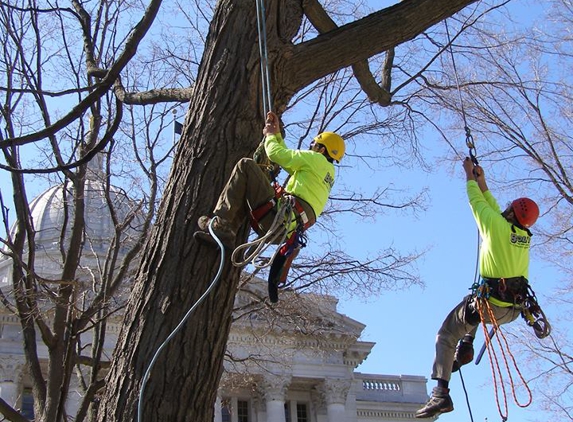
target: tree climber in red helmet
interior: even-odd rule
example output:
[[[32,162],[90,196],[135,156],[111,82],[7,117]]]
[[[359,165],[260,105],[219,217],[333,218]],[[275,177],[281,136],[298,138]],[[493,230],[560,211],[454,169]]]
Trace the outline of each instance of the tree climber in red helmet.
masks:
[[[467,183],[467,192],[470,204],[482,241],[479,257],[481,283],[487,287],[489,293],[486,299],[475,293],[467,296],[446,317],[436,337],[436,353],[431,377],[438,382],[428,402],[416,412],[416,418],[430,418],[453,410],[453,403],[449,394],[449,381],[452,373],[473,360],[473,341],[481,319],[478,310],[478,300],[486,300],[498,324],[510,323],[519,317],[522,311],[521,305],[527,296],[529,287],[528,283],[529,253],[531,234],[529,229],[536,221],[539,215],[539,209],[536,203],[528,198],[520,198],[513,201],[503,212],[487,186],[483,169],[467,158],[463,162]],[[491,323],[486,312],[483,316],[486,323]]]

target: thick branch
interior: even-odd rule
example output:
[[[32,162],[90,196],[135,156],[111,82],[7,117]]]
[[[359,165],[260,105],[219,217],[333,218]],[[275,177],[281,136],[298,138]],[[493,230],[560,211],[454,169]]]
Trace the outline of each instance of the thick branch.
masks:
[[[383,106],[389,106],[391,101],[390,88],[390,77],[383,78],[383,85],[381,86],[377,83],[369,67],[368,60],[364,59],[352,65],[353,72],[362,89],[367,95],[370,100]],[[307,17],[314,27],[322,34],[332,31],[338,27],[317,0],[304,0],[303,4],[304,12]],[[389,75],[394,55],[393,49],[387,53],[384,69],[384,76]]]
[[[169,102],[187,102],[191,100],[193,88],[180,88],[154,89],[143,92],[127,92],[119,80],[118,80],[114,87],[114,92],[119,100],[126,104],[137,105],[148,105]]]
[[[363,18],[323,34],[310,41],[294,46],[291,51],[280,65],[285,68],[284,74],[289,78],[288,83],[289,87],[294,90],[299,90],[316,80],[340,69],[382,53],[391,49],[397,45],[412,39],[433,25],[453,15],[477,0],[405,0],[395,5],[369,15]]]

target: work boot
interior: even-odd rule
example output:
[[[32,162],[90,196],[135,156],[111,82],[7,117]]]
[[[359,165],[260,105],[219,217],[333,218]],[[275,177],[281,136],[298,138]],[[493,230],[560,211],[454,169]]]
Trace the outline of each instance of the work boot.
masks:
[[[455,351],[454,360],[452,368],[452,372],[458,371],[460,367],[471,362],[474,356],[473,339],[470,335],[466,335],[464,338],[459,341]]]
[[[212,226],[213,231],[215,235],[223,244],[227,249],[234,249],[235,239],[236,235],[225,223],[221,218],[215,216]],[[199,231],[194,233],[194,238],[208,243],[215,246],[219,245],[210,233],[209,228],[212,218],[205,216],[201,216],[198,220]]]
[[[415,418],[430,418],[439,414],[454,411],[453,403],[449,394],[449,389],[440,387],[435,387],[432,392],[431,396],[427,403],[420,409],[415,413]]]

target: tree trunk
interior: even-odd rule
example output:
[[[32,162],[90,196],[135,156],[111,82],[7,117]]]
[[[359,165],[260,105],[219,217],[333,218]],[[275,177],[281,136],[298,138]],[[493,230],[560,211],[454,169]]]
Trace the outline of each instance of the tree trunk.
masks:
[[[137,406],[143,376],[155,353],[190,308],[207,289],[216,274],[220,257],[219,249],[194,241],[193,234],[197,229],[196,221],[202,215],[209,215],[235,163],[252,152],[262,137],[263,118],[259,101],[259,70],[255,7],[251,2],[221,1],[215,13],[195,89],[195,95],[190,104],[179,146],[155,225],[150,234],[115,353],[106,391],[98,412],[98,421],[137,421]],[[212,421],[217,388],[223,367],[223,360],[240,269],[232,267],[227,250],[222,277],[212,292],[158,356],[143,396],[142,421]],[[246,225],[237,238],[246,237]]]

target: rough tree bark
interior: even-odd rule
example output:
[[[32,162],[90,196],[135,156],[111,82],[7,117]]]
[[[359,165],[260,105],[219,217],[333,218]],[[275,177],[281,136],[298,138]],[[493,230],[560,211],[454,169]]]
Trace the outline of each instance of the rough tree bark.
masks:
[[[217,249],[197,243],[193,238],[198,217],[210,212],[235,162],[253,151],[260,140],[263,120],[261,103],[255,1],[219,0],[215,11],[180,143],[155,226],[151,231],[113,360],[106,390],[99,407],[98,421],[137,421],[137,406],[143,375],[155,352],[188,310],[208,287],[217,270],[219,253]],[[321,77],[411,39],[433,24],[455,13],[476,0],[408,0],[296,46],[290,43],[302,21],[304,0],[266,0],[267,24],[274,104],[274,109],[280,113],[295,92]],[[230,264],[227,255],[222,279],[184,327],[163,350],[154,367],[143,398],[144,421],[177,421],[212,422],[213,410],[240,272]],[[238,237],[244,240],[248,230],[246,225]]]

